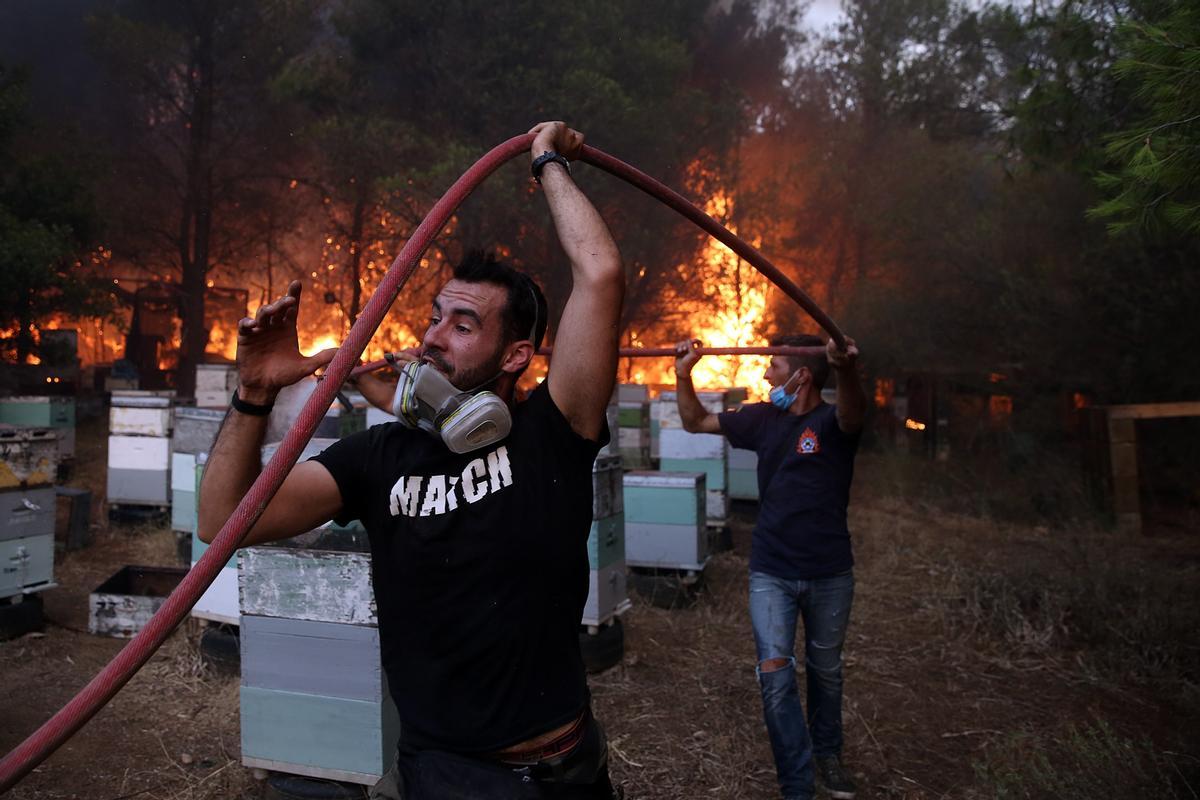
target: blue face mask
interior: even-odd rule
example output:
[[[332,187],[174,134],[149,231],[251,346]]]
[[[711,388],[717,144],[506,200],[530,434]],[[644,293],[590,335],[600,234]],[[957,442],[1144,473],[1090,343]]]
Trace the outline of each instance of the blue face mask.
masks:
[[[797,398],[799,392],[787,393],[783,386],[772,387],[769,393],[769,397],[773,405],[782,410],[787,411]]]

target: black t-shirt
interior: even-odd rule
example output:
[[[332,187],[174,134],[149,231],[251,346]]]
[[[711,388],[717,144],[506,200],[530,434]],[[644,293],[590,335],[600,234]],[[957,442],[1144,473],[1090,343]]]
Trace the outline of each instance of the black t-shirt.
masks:
[[[768,403],[757,403],[718,415],[722,432],[734,447],[753,450],[759,455],[757,473],[760,496],[760,506],[752,542],[750,569],[786,579],[812,579],[836,574],[852,568],[853,559],[847,521],[847,509],[859,434],[846,434],[838,427],[835,406],[822,403],[803,416],[789,414]]]
[[[589,701],[578,641],[579,624],[588,593],[588,538],[592,505],[592,464],[608,433],[595,443],[577,435],[554,403],[545,382],[514,408],[512,432],[502,443],[467,454],[452,454],[439,439],[396,423],[382,424],[341,440],[314,458],[333,475],[343,498],[342,520],[360,518],[369,534],[383,668],[400,715],[402,741],[410,747],[470,753],[501,749],[571,721]]]

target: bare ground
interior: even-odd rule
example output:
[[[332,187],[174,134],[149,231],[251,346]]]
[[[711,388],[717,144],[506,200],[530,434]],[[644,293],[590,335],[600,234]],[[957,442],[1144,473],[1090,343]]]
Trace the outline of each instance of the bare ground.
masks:
[[[845,757],[864,798],[980,798],[1000,795],[977,767],[1021,737],[1034,742],[1056,740],[1067,725],[1105,724],[1130,741],[1146,740],[1180,774],[1181,797],[1193,797],[1200,742],[1194,674],[1170,682],[1127,679],[1096,669],[1088,652],[1054,646],[1054,625],[998,634],[981,621],[974,575],[1015,563],[1061,560],[1065,538],[1096,542],[1105,557],[1194,583],[1200,559],[1200,538],[1193,529],[1128,540],[1100,531],[1005,525],[977,517],[949,514],[914,500],[898,499],[869,454],[863,455],[852,507],[858,584],[846,654]],[[705,589],[693,608],[662,610],[635,599],[625,619],[626,655],[621,665],[591,678],[596,709],[610,736],[613,774],[629,798],[778,798],[754,676],[754,652],[745,605],[752,505],[734,514],[734,550],[714,557],[705,575]],[[262,798],[265,787],[239,761],[237,680],[207,672],[197,653],[198,627],[190,621],[182,627],[103,711],[9,794],[15,800],[59,798]],[[73,696],[125,643],[86,634],[88,593],[124,564],[176,564],[174,536],[164,527],[108,525],[106,509],[98,502],[93,544],[83,551],[59,554],[56,572],[59,587],[45,593],[47,629],[0,645],[0,751],[9,751]],[[81,426],[75,481],[103,498],[105,443],[102,423]]]

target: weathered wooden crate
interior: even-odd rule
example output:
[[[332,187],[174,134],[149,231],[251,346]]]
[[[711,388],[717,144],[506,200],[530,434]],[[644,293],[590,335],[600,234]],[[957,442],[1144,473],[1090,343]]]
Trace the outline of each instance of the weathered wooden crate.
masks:
[[[59,450],[57,430],[48,428],[14,427],[3,424],[0,428],[0,490],[7,489],[52,485],[56,479],[59,462]]]
[[[56,495],[54,487],[44,486],[39,488],[11,489],[0,492],[0,541],[36,536],[48,535],[53,536],[55,532],[56,508]]]
[[[165,437],[170,435],[172,423],[171,402],[169,397],[149,396],[129,396],[114,394],[110,411],[109,434],[113,435]]]
[[[727,443],[723,436],[712,434],[697,434],[674,428],[664,428],[661,433],[659,466],[663,472],[689,472],[704,471],[706,479],[705,505],[708,525],[723,526],[727,521],[729,516]]]
[[[236,366],[231,364],[199,364],[196,369],[196,404],[198,408],[213,409],[221,409],[225,408],[238,384],[238,377]]]
[[[53,588],[54,537],[52,533],[28,536],[0,540],[0,599],[22,594]]]
[[[643,401],[622,401],[619,405],[618,420],[620,427],[617,434],[619,447],[626,469],[646,469],[650,467],[651,453],[650,403]]]
[[[589,533],[588,546],[590,567],[594,570],[602,569],[616,562],[625,562],[625,551],[624,516],[622,512],[600,519],[593,520]]]
[[[662,458],[685,459],[708,459],[724,462],[726,458],[726,445],[725,438],[719,434],[691,433],[679,428],[665,428],[660,433],[660,454]]]
[[[189,533],[196,531],[196,459],[195,454],[174,452],[171,456],[170,484],[171,490],[171,530]]]
[[[169,503],[170,439],[163,437],[141,436],[109,436],[107,494],[108,503],[116,505],[142,505],[166,507]]]
[[[601,568],[589,570],[589,592],[581,620],[581,625],[596,626],[603,625],[629,608],[631,604],[628,598],[627,589],[626,565],[623,560],[611,563]]]
[[[599,455],[593,465],[593,519],[601,519],[620,513],[623,509],[622,460],[619,456]]]
[[[682,423],[678,410],[676,391],[664,391],[651,403],[650,414],[650,448],[652,460],[672,456],[671,452],[663,450],[663,435],[666,430],[683,431]],[[710,413],[720,413],[740,403],[745,397],[745,389],[730,389],[717,391],[698,391],[697,395],[703,407]]]
[[[311,550],[299,547],[251,547],[243,550],[239,562],[239,586],[241,613],[350,624],[377,625],[375,604],[370,578],[370,557],[368,553],[352,551]]]
[[[113,405],[108,414],[108,431],[110,435],[121,435],[121,437],[170,437],[170,407],[166,403],[166,398],[152,397],[148,401],[163,401],[162,408],[150,408],[139,405]]]
[[[234,553],[226,563],[217,576],[192,609],[192,616],[203,619],[229,624],[239,624],[240,609],[238,567],[238,554]],[[301,454],[301,462],[320,452],[336,440],[330,439],[312,439]],[[195,460],[193,496],[198,504],[200,482],[206,461],[206,454],[199,454]],[[196,564],[209,546],[201,541],[196,532],[196,521],[193,515],[192,564]],[[280,443],[271,443],[262,448],[262,461],[264,465],[269,461]],[[322,534],[330,530],[344,530],[330,524],[317,531]],[[361,526],[354,522],[349,529],[360,530]],[[178,480],[173,472],[172,480],[173,486]],[[198,513],[198,505],[193,513]]]
[[[610,403],[606,408],[606,421],[610,438],[608,443],[600,449],[599,455],[606,456],[620,456],[619,432],[619,407],[617,403]]]
[[[131,638],[137,634],[165,601],[166,597],[176,588],[188,570],[180,567],[137,566],[129,565],[124,567],[94,590],[89,597],[89,618],[88,629],[90,633],[117,638]]]
[[[46,396],[14,396],[0,399],[0,423],[17,426],[30,427],[51,428],[56,430],[58,435],[58,447],[60,460],[71,460],[75,455],[75,436],[76,406],[74,397]]]
[[[746,390],[739,388],[720,390],[701,390],[696,393],[701,404],[709,413],[719,413],[737,406],[746,398]],[[652,409],[652,417],[657,416],[661,429],[682,429],[683,425],[678,411],[677,396],[676,391],[662,391],[655,402],[657,409]]]
[[[387,690],[381,665],[375,604],[371,582],[369,544],[364,531],[319,529],[288,540],[243,550],[239,563],[242,621],[242,681],[241,696],[242,756],[244,765],[370,785],[390,766],[399,734],[399,720]]]
[[[227,624],[238,625],[240,621],[237,562],[238,556],[236,550],[223,566],[212,583],[192,607],[191,616],[201,619]],[[192,525],[192,544],[191,563],[194,568],[209,546],[198,538],[198,519],[194,515]],[[202,453],[195,456],[196,461],[193,473],[194,498],[199,498],[199,490],[207,455]],[[193,515],[198,514],[198,505],[193,505]]]
[[[621,401],[618,405],[618,424],[622,428],[648,429],[650,417],[650,405],[648,401],[636,402]]]
[[[359,625],[377,625],[376,610],[370,575],[370,552],[365,531],[319,529],[302,535],[268,545],[246,548],[241,551],[238,569],[241,614]]]
[[[727,465],[724,459],[698,458],[680,458],[663,455],[660,459],[660,469],[664,472],[703,472],[706,476],[706,486],[709,490],[722,491],[726,490],[727,484]]]
[[[634,471],[624,475],[625,509],[625,541],[626,563],[632,566],[680,569],[702,569],[708,558],[705,474],[700,472],[656,472]]]
[[[222,409],[178,406],[174,410],[174,418],[171,448],[173,452],[193,454],[210,452],[226,413]]]
[[[620,404],[633,403],[641,404],[649,402],[649,388],[641,384],[623,384],[618,385],[616,391],[616,399]]]
[[[706,523],[709,527],[727,524],[730,512],[729,502],[730,498],[726,490],[706,490],[705,497]]]
[[[759,497],[757,474],[758,458],[755,451],[735,448],[728,446],[728,491],[730,499],[758,501]]]

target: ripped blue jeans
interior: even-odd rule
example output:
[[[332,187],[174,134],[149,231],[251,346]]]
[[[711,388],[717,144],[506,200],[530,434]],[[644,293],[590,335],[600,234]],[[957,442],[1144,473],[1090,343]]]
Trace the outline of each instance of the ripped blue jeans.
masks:
[[[750,572],[749,610],[756,643],[758,664],[756,671],[762,695],[764,714],[781,790],[785,798],[812,798],[814,793],[813,757],[840,755],[842,747],[842,653],[854,592],[853,570],[831,576],[812,580],[788,580],[757,572]],[[795,639],[798,618],[803,619],[807,692],[807,719],[799,695],[795,670]],[[773,659],[785,660],[788,664],[782,669],[763,669],[763,663]]]

